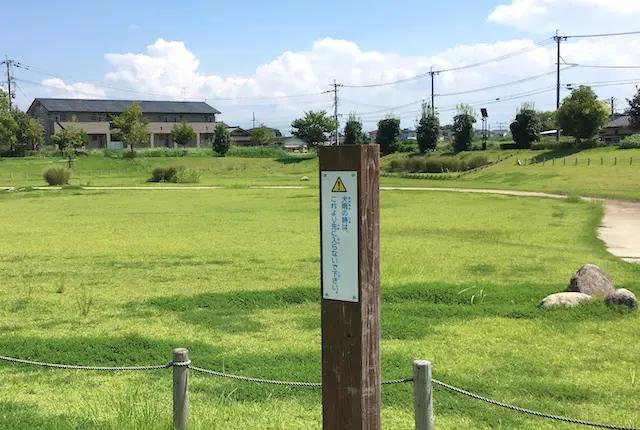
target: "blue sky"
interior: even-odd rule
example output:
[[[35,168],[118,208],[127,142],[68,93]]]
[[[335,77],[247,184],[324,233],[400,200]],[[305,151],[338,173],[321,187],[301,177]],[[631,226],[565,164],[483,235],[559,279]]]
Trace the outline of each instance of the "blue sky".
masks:
[[[0,26],[0,52],[41,72],[15,70],[21,92],[16,101],[23,107],[36,96],[139,98],[172,98],[204,99],[221,110],[225,121],[246,126],[254,111],[261,121],[284,126],[304,110],[330,107],[328,96],[316,96],[285,103],[275,97],[320,92],[335,78],[348,84],[367,84],[409,77],[434,67],[448,68],[475,62],[520,50],[551,36],[556,25],[566,32],[589,30],[634,30],[640,11],[634,0],[518,0],[380,1],[335,1],[315,2],[283,1],[259,2],[242,0],[234,2],[205,1],[163,2],[113,0],[100,2],[60,1],[9,2],[3,6],[3,15],[12,17]],[[436,94],[496,85],[552,70],[554,49],[551,45],[491,67],[438,77]],[[378,90],[342,90],[341,113],[375,111],[374,107],[391,108],[429,96],[428,79]],[[614,56],[623,40],[585,40],[567,44],[566,57],[597,64],[629,63],[640,49],[637,38],[623,39],[633,49]],[[458,103],[519,94],[553,85],[555,77],[551,76],[536,82],[503,90],[481,92],[473,96],[436,100],[436,106],[452,106]],[[636,76],[615,71],[571,71],[566,73],[571,82],[624,79]],[[494,106],[495,121],[508,121],[522,99]],[[539,107],[554,107],[553,93],[531,96]],[[621,98],[633,89],[618,87],[606,92]],[[412,125],[411,113],[401,110],[404,125]],[[375,126],[375,113],[362,117],[369,127]],[[452,117],[451,111],[442,110],[443,123]],[[132,89],[140,92],[115,91],[111,88]],[[219,100],[244,96],[240,101]],[[274,97],[271,102],[253,97]]]

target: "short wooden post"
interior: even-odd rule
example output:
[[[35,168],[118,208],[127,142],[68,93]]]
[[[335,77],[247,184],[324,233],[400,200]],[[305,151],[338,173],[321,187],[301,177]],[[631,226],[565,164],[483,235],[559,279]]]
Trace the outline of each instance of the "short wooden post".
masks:
[[[617,157],[614,157],[614,165],[617,165]]]
[[[590,158],[588,158],[587,166],[588,165],[589,167],[590,163]]]
[[[323,430],[345,429],[379,430],[381,425],[380,334],[380,254],[379,193],[380,159],[378,145],[345,145],[319,148],[321,251],[321,297]]]
[[[413,363],[413,384],[414,398],[415,430],[434,430],[432,390],[432,367],[430,361],[416,360]]]
[[[553,158],[552,161],[552,166],[555,166],[555,158]]]
[[[630,157],[630,161],[629,164],[632,165],[633,159],[633,157]]]
[[[546,162],[546,157],[543,157],[543,164],[542,162],[543,166],[544,166]]]
[[[603,165],[604,161],[602,156],[601,159],[601,165]]]
[[[173,371],[173,425],[176,430],[187,430],[187,425],[189,412],[188,391],[188,365],[190,362],[188,358],[188,349],[182,348],[175,348],[172,353]]]
[[[579,165],[578,164],[578,157],[576,157],[575,162],[575,166]]]
[[[566,157],[563,157],[563,166],[566,166]]]

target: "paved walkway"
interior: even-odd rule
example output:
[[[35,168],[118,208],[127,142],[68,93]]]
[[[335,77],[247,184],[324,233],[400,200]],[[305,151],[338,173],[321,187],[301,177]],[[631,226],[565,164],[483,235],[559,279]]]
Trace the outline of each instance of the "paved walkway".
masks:
[[[626,261],[635,262],[640,262],[640,202],[634,202],[609,199],[599,199],[587,197],[582,198],[587,201],[600,200],[604,202],[605,214],[598,233],[599,238],[606,244],[610,253]],[[405,191],[439,191],[504,195],[534,197],[562,199],[567,196],[556,194],[508,190],[452,188],[414,187],[381,187],[381,190],[386,191],[400,190]],[[86,187],[86,189],[103,190],[211,190],[226,188],[213,186],[197,186],[193,187],[185,186],[156,186],[140,187],[134,186],[130,187]],[[250,189],[306,189],[311,188],[306,186],[251,186]],[[60,189],[58,187],[33,187],[42,190]],[[0,187],[0,189],[9,189],[12,187]]]

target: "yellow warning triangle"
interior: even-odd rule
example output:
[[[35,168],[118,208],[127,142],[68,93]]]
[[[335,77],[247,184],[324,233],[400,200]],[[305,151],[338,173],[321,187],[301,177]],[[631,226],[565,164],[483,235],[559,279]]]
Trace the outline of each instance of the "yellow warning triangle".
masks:
[[[340,177],[338,177],[333,187],[332,188],[332,192],[345,192],[347,191]]]

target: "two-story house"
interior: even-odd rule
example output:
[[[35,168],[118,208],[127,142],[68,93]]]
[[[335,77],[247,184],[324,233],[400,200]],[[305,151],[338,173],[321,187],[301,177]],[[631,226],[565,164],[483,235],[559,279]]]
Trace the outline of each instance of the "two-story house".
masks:
[[[121,114],[134,101],[119,100],[61,99],[45,98],[36,98],[27,111],[28,114],[42,123],[45,133],[45,145],[52,145],[51,135],[65,128],[75,115],[79,126],[85,130],[89,138],[88,148],[106,148],[111,147],[112,138],[117,132],[112,123],[113,116]],[[206,146],[209,140],[213,139],[216,123],[216,116],[221,112],[204,102],[166,101],[139,101],[142,112],[148,121],[149,142],[140,146],[145,147],[175,147],[175,143],[171,141],[170,133],[174,126],[184,120],[194,129],[195,137],[186,147],[197,147]]]

